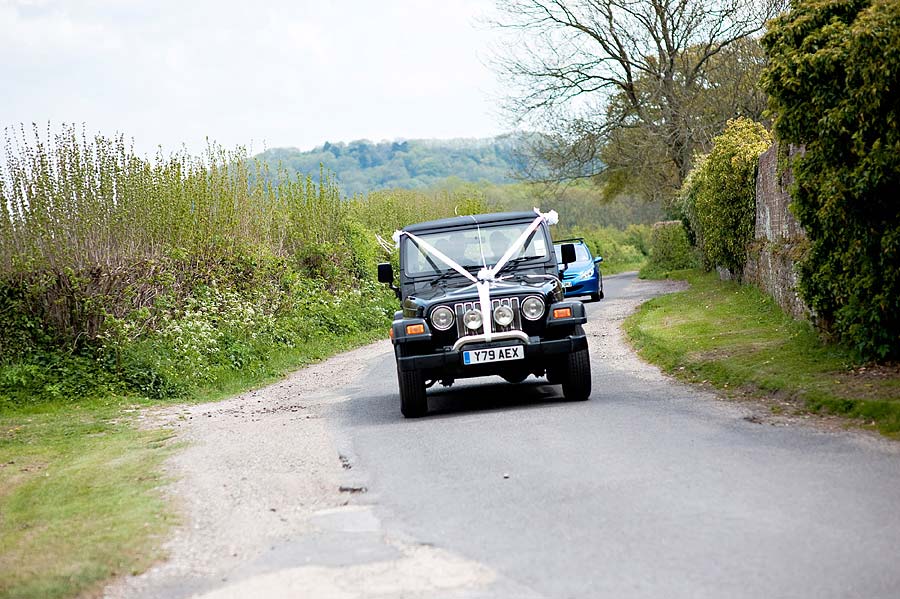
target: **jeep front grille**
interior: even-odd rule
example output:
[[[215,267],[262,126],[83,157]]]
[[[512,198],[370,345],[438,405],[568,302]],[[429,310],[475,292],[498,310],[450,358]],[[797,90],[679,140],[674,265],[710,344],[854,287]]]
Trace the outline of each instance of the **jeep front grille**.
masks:
[[[492,326],[492,331],[501,332],[513,330],[521,330],[521,316],[518,297],[507,297],[505,298],[491,299],[491,309],[489,314],[482,310],[483,319],[491,318]],[[484,333],[484,326],[474,330],[467,329],[463,322],[463,315],[469,310],[475,307],[480,309],[480,302],[475,301],[473,302],[462,302],[454,305],[454,311],[456,315],[456,327],[458,336],[461,337],[482,334]],[[507,305],[513,310],[513,320],[508,326],[502,327],[493,322],[492,313],[499,305]]]

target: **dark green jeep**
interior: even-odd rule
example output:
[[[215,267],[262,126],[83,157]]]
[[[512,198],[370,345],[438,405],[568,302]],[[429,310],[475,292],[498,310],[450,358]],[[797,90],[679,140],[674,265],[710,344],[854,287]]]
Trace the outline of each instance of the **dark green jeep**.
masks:
[[[456,217],[412,225],[395,235],[400,251],[399,287],[395,286],[392,265],[379,264],[378,280],[392,285],[403,307],[395,314],[391,333],[396,357],[402,412],[405,417],[419,417],[427,413],[427,389],[437,381],[448,387],[458,378],[498,375],[510,382],[520,382],[530,375],[545,376],[551,384],[562,384],[563,395],[570,400],[587,400],[592,387],[587,341],[581,325],[586,322],[584,307],[580,301],[565,300],[559,274],[576,257],[573,245],[564,245],[559,253],[564,265],[558,263],[547,225],[555,223],[555,213],[519,212]]]

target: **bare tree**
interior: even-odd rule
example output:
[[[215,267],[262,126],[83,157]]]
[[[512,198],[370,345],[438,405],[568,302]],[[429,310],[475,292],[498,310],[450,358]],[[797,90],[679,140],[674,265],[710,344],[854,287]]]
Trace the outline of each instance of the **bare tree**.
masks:
[[[637,153],[630,165],[645,163],[671,179],[670,186],[678,187],[689,170],[694,152],[720,131],[727,118],[745,114],[758,118],[764,100],[747,74],[759,68],[762,55],[755,38],[767,20],[782,11],[786,0],[497,0],[500,16],[495,25],[519,34],[498,56],[497,64],[511,86],[506,108],[519,124],[535,125],[545,133],[535,147],[540,158],[539,178],[560,179],[611,175],[610,146]]]

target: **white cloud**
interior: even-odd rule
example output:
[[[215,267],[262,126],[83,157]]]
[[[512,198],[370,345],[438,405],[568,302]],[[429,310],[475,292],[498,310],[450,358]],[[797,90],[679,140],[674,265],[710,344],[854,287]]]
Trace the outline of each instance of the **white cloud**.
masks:
[[[487,3],[470,0],[412,2],[404,0],[321,2],[287,0],[233,3],[208,0],[146,0],[129,2],[109,0],[0,0],[0,53],[10,59],[0,62],[0,81],[8,82],[0,96],[0,124],[49,120],[86,122],[89,128],[107,133],[118,130],[135,137],[140,148],[149,149],[158,143],[170,149],[184,143],[199,149],[206,135],[228,145],[249,144],[311,146],[327,141],[367,138],[475,136],[499,133],[502,128],[492,115],[495,78],[479,60],[492,33],[472,26]]]

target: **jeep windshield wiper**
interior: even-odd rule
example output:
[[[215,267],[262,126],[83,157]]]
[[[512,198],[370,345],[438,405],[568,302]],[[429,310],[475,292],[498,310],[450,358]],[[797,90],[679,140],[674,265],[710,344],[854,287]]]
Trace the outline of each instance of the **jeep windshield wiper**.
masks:
[[[454,275],[459,276],[463,276],[455,270],[451,268],[449,268],[435,279],[429,283],[432,286],[436,286],[436,285]],[[463,266],[464,269],[470,272],[474,269],[480,269],[480,266]]]
[[[509,260],[500,270],[497,274],[506,270],[511,265],[519,264],[521,263],[538,259],[543,260],[545,259],[545,257],[539,256],[525,256],[521,257],[515,258]]]

